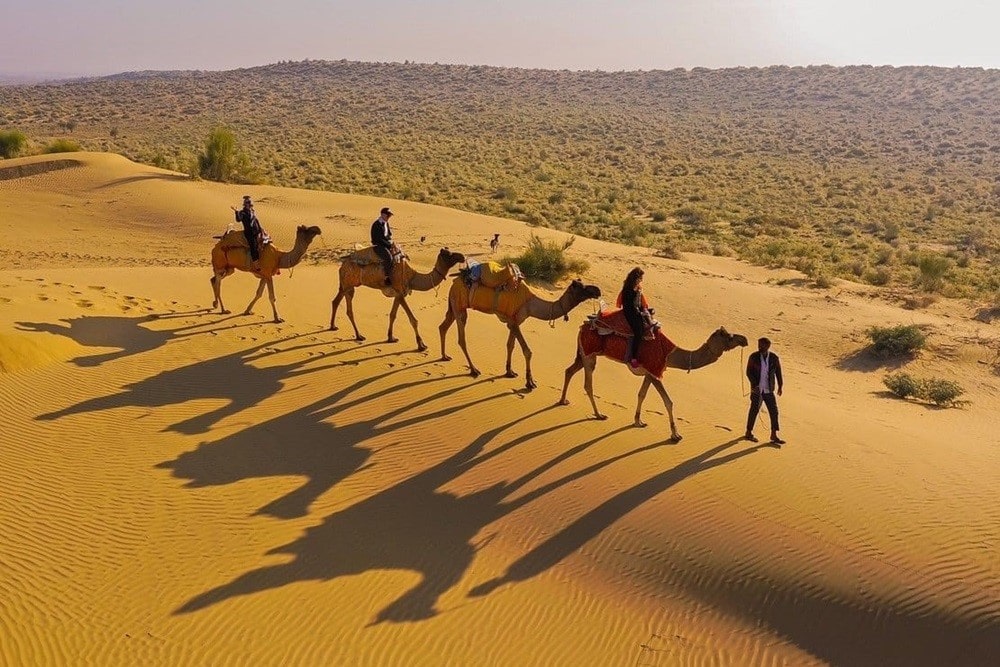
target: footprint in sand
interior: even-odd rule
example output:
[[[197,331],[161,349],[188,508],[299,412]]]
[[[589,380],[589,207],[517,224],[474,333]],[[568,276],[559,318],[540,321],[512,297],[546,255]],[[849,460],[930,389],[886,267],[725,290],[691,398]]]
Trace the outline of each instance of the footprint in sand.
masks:
[[[107,289],[106,286],[100,285],[91,285],[93,286],[88,286],[88,289],[94,290],[103,291]]]
[[[38,294],[40,295],[37,295],[37,299],[41,301],[46,301],[50,300],[48,296],[42,294]]]
[[[91,301],[84,299],[79,299],[76,303],[79,307],[84,308],[90,308],[95,304]]]

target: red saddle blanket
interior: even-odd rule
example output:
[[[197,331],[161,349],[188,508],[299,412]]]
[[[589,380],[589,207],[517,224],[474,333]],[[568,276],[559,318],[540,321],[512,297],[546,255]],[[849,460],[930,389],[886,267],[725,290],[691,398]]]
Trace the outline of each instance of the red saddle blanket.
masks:
[[[604,311],[590,317],[591,323],[600,335],[615,335],[628,338],[632,336],[632,330],[630,325],[624,315],[623,310],[620,309],[611,311]],[[655,333],[654,328],[647,322],[644,328],[643,335],[643,340],[653,340]]]
[[[607,312],[603,312],[596,316],[592,316],[589,321],[590,333],[588,343],[586,333],[582,333],[581,341],[585,350],[598,348],[605,357],[624,362],[628,346],[628,341],[631,336],[631,329],[621,310]],[[668,355],[676,348],[675,344],[666,337],[658,327],[652,329],[647,327],[644,338],[640,343],[637,356],[641,365],[657,378],[661,378],[666,365]]]

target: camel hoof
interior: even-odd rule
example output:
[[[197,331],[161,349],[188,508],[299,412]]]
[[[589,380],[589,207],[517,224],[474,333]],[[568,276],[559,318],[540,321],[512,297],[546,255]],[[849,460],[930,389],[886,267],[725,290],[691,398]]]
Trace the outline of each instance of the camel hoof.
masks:
[[[451,361],[452,359],[450,356],[446,355],[442,355],[440,359],[440,361],[445,361],[443,362]]]
[[[481,374],[479,370],[474,368],[470,369],[470,376],[474,378],[478,378]]]
[[[537,384],[532,380],[529,380],[526,384],[526,389],[531,390],[537,388]]]
[[[366,339],[363,335],[357,334],[355,340],[359,342],[365,341]]]
[[[428,347],[427,345],[420,342],[417,347],[417,351],[419,352],[423,352],[427,351]]]
[[[509,370],[505,373],[504,377],[509,378],[514,378],[518,377],[518,373],[513,370]]]
[[[231,314],[231,311],[226,309],[224,309],[220,311],[220,314],[222,314],[226,315]]]
[[[562,406],[566,406],[570,405],[570,402],[566,399],[559,399],[561,400],[557,401],[556,405]]]
[[[276,318],[272,321],[275,323],[283,323],[285,320],[281,318]]]
[[[603,421],[608,419],[608,416],[600,413],[595,413],[595,419],[600,420],[598,421]]]
[[[645,428],[649,425],[641,420],[637,420],[634,422],[634,426],[640,428]]]
[[[340,328],[334,325],[331,325],[328,330],[331,331],[338,331],[339,329]]]
[[[388,343],[396,343],[400,340],[398,338],[392,337],[388,337],[386,341]]]
[[[673,444],[679,443],[682,439],[681,435],[678,434],[673,436],[667,440],[668,443]]]

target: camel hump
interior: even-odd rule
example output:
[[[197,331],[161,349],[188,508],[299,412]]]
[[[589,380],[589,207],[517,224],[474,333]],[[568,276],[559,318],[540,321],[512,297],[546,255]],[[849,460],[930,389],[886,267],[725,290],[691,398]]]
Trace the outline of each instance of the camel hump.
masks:
[[[343,257],[343,261],[351,262],[360,266],[365,266],[375,264],[381,265],[382,260],[376,252],[374,246],[369,246],[357,250]],[[401,264],[406,264],[406,256],[401,253],[393,253],[394,263]]]

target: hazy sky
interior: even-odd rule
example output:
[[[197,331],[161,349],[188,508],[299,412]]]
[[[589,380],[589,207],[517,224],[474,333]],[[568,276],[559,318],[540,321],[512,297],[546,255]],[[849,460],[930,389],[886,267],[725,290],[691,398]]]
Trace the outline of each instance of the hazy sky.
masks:
[[[1000,1],[996,0],[532,0],[273,0],[267,3],[250,0],[12,0],[3,10],[4,29],[0,44],[0,74],[102,74],[145,69],[228,69],[301,59],[436,62],[548,68],[619,70],[815,64],[932,65],[1000,68]]]

